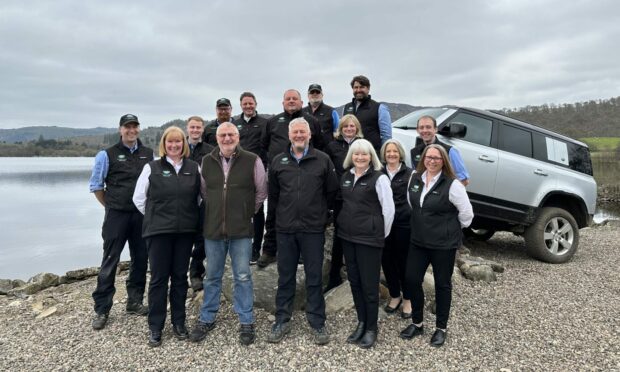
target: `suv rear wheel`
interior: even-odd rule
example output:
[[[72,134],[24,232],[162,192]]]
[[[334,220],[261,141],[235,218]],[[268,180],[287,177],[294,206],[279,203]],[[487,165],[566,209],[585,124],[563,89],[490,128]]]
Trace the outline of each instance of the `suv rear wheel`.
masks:
[[[542,261],[550,263],[563,263],[569,261],[576,252],[579,242],[579,232],[577,224],[572,215],[564,209],[552,207],[543,207],[535,223],[526,229],[524,236],[528,254],[533,257]]]

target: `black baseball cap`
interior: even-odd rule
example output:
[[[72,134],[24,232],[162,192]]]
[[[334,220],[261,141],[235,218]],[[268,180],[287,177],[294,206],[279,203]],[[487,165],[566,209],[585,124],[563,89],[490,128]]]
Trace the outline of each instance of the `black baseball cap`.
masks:
[[[138,125],[140,124],[138,120],[138,117],[132,114],[126,114],[121,117],[119,122],[119,126],[123,126],[127,124],[134,123]]]
[[[225,98],[221,98],[216,101],[216,107],[226,106],[231,107],[231,103],[229,99]]]
[[[311,84],[308,89],[308,92],[315,91],[320,91],[318,92],[322,93],[322,89],[321,85],[317,84]]]

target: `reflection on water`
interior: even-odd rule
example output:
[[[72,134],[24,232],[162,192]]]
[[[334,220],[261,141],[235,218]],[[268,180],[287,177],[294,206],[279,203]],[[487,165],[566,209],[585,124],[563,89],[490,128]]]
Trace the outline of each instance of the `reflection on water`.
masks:
[[[27,279],[38,272],[51,272],[60,274],[73,269],[100,265],[102,253],[101,226],[104,212],[103,208],[89,191],[88,184],[91,168],[94,162],[94,158],[0,158],[0,204],[2,208],[0,215],[0,224],[3,232],[0,236],[0,278],[13,278]],[[123,259],[128,259],[128,253],[123,253]]]

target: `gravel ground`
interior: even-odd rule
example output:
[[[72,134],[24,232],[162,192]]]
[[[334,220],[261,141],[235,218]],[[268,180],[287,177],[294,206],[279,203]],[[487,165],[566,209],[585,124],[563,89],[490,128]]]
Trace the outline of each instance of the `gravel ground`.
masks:
[[[598,227],[582,230],[580,250],[569,264],[551,265],[535,261],[526,256],[522,239],[506,233],[498,234],[487,243],[468,244],[473,254],[500,262],[507,270],[492,284],[460,280],[454,284],[453,305],[447,341],[443,348],[433,349],[428,343],[434,324],[434,315],[428,314],[425,321],[426,332],[423,337],[408,341],[398,339],[398,332],[409,324],[394,315],[381,322],[378,342],[372,350],[363,350],[344,341],[355,325],[354,311],[347,311],[327,318],[333,340],[326,346],[314,346],[309,328],[302,313],[295,313],[292,333],[279,344],[273,345],[265,341],[271,323],[266,312],[257,309],[257,343],[245,348],[237,342],[237,320],[230,303],[223,302],[216,329],[200,344],[176,341],[167,326],[162,347],[152,349],[147,346],[148,327],[144,318],[126,315],[124,311],[124,274],[118,278],[116,300],[107,327],[101,331],[91,330],[92,302],[89,294],[95,287],[94,279],[49,289],[24,300],[0,296],[0,371],[40,370],[353,370],[512,370],[620,370],[620,246],[620,229],[616,227]],[[36,319],[37,309],[53,306],[59,310],[45,319]],[[194,323],[197,313],[193,305],[188,311],[188,326]]]

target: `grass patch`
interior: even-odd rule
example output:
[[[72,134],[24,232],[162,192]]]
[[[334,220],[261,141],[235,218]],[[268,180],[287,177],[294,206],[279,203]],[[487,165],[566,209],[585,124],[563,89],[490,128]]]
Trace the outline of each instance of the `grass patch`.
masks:
[[[581,141],[586,143],[589,147],[591,151],[598,151],[602,152],[609,151],[615,151],[620,145],[620,137],[588,137],[584,138],[580,138]]]

